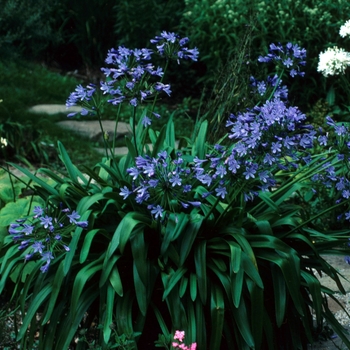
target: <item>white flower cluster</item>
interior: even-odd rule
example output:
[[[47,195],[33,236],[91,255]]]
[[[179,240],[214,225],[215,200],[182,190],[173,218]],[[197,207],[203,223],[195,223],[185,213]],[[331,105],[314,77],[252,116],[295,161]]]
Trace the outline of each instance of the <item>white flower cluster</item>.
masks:
[[[1,137],[0,140],[0,148],[3,148],[7,146],[8,144],[6,139]]]
[[[334,48],[329,48],[324,52],[319,53],[319,61],[317,71],[321,72],[325,76],[343,74],[345,70],[350,64],[350,53],[341,48],[333,47]]]
[[[344,38],[344,37],[349,36],[350,36],[350,20],[349,20],[343,25],[342,25],[339,32],[340,36]]]

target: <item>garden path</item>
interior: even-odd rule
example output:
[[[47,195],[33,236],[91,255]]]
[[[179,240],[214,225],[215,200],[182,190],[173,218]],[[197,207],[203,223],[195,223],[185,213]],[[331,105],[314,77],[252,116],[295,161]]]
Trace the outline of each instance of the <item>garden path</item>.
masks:
[[[337,294],[340,302],[350,314],[350,267],[345,261],[343,256],[328,256],[324,258],[343,276],[342,283],[347,293],[346,295]],[[72,130],[97,142],[102,135],[98,121],[78,121],[71,119],[56,123],[61,127]],[[67,114],[71,112],[79,112],[81,107],[71,107],[68,112],[65,105],[39,105],[31,108],[30,111],[36,113],[52,115],[57,114]],[[333,339],[335,340],[323,342],[309,346],[308,350],[325,350],[346,349],[339,338]],[[332,300],[329,300],[329,305],[336,318],[348,329],[350,330],[350,320],[339,305]],[[324,277],[319,276],[319,279],[322,285],[338,292],[337,286],[331,278],[323,276]],[[130,126],[126,123],[120,122],[118,125],[118,132],[116,137],[119,138],[130,133]],[[106,120],[103,123],[104,131],[110,134],[114,133],[115,122]],[[122,155],[127,153],[127,147],[116,147],[116,154]],[[104,149],[98,149],[103,153]]]
[[[62,128],[70,130],[90,139],[95,142],[102,141],[102,134],[99,122],[97,121],[87,121],[68,119],[55,123]],[[37,105],[30,108],[29,111],[33,113],[50,115],[61,114],[67,115],[69,113],[81,111],[81,107],[74,106],[67,109],[65,105],[55,104],[44,104],[42,105]],[[131,132],[129,124],[123,122],[119,122],[116,137],[117,140],[122,138]],[[110,135],[114,135],[115,121],[109,120],[104,120],[102,123],[104,131]],[[115,152],[116,155],[125,155],[128,151],[126,147],[116,147]],[[104,148],[96,148],[97,151],[104,153]]]

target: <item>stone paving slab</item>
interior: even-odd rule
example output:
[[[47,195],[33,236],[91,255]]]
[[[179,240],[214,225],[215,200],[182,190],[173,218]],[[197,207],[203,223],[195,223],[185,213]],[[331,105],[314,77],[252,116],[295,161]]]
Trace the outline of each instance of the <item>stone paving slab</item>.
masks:
[[[99,138],[102,137],[102,133],[100,125],[98,121],[78,121],[70,119],[64,121],[60,121],[56,123],[58,125],[62,128],[71,130],[80,134],[90,139],[98,141]],[[118,124],[116,138],[117,139],[126,135],[131,134],[131,130],[130,125],[124,122],[119,122]],[[115,121],[109,120],[103,120],[102,122],[103,130],[110,135],[111,138],[114,133],[115,127]]]
[[[37,105],[30,108],[29,107],[29,112],[33,113],[42,114],[54,115],[55,114],[68,114],[74,112],[81,112],[82,108],[78,106],[74,106],[69,108],[68,110],[65,105],[57,104],[44,104],[42,105]]]

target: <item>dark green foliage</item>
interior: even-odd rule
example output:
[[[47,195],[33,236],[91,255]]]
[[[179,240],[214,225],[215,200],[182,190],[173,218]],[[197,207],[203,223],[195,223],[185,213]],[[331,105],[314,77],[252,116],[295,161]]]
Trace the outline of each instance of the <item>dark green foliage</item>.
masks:
[[[255,60],[271,43],[282,43],[293,42],[305,47],[307,51],[308,63],[306,73],[307,82],[305,82],[302,95],[297,83],[290,85],[292,100],[297,100],[299,107],[304,108],[316,102],[320,97],[324,98],[332,84],[316,71],[319,53],[329,46],[337,45],[343,48],[346,41],[338,35],[340,27],[348,18],[350,10],[350,5],[348,1],[319,1],[315,0],[299,1],[266,1],[252,0],[248,1],[208,0],[198,2],[194,0],[187,0],[181,23],[186,32],[198,45],[202,61],[206,63],[209,71],[204,80],[215,82],[217,74],[236,50],[249,27],[252,31],[251,50],[251,57],[247,56],[247,60],[251,59]],[[338,98],[342,99],[341,94]]]
[[[145,46],[145,38],[152,38],[155,34],[159,34],[162,30],[169,31],[174,31],[178,32],[179,23],[185,6],[184,1],[166,0],[151,0],[143,1],[132,0],[128,1],[117,1],[114,7],[115,19],[115,28],[114,32],[118,40],[118,44],[125,45],[131,48],[140,48]]]
[[[11,56],[15,53],[20,54],[25,53],[26,57],[32,57],[36,56],[51,44],[57,44],[61,39],[59,32],[55,31],[53,27],[55,22],[55,11],[57,7],[58,1],[32,0],[5,0],[1,2],[0,15],[0,51],[2,58],[4,55]]]
[[[333,292],[321,285],[316,277],[316,271],[334,279],[340,291],[344,291],[337,272],[319,255],[324,254],[347,254],[350,248],[339,249],[347,242],[348,230],[324,232],[314,225],[312,218],[305,220],[303,207],[293,203],[293,192],[309,187],[307,179],[321,167],[322,163],[316,161],[289,177],[282,177],[276,190],[241,208],[243,202],[239,193],[234,205],[228,206],[208,196],[207,200],[211,208],[210,212],[195,210],[170,214],[165,227],[151,220],[147,210],[120,197],[118,188],[126,181],[124,169],[131,165],[132,158],[128,156],[117,164],[112,160],[102,161],[95,170],[87,172],[97,183],[93,184],[74,166],[63,146],[59,144],[61,158],[66,167],[68,178],[43,169],[39,171],[57,182],[53,187],[18,166],[38,186],[38,194],[51,206],[58,206],[63,203],[83,214],[81,219],[90,221],[88,232],[78,228],[73,234],[69,253],[56,256],[48,272],[44,275],[38,270],[40,262],[34,263],[24,283],[23,272],[14,275],[24,267],[22,253],[9,244],[1,252],[0,291],[9,284],[8,275],[18,284],[13,296],[23,313],[25,305],[29,307],[17,337],[22,349],[30,349],[35,337],[28,329],[35,326],[41,335],[39,349],[58,349],[67,348],[80,328],[91,333],[90,325],[93,320],[101,325],[98,341],[105,349],[116,342],[111,329],[113,322],[118,339],[123,336],[132,348],[149,349],[160,333],[167,337],[176,329],[185,329],[188,342],[197,341],[199,349],[282,349],[295,349],[304,347],[315,338],[322,328],[325,319],[349,347],[348,341],[327,307],[326,295],[332,298]],[[190,153],[201,155],[200,145],[205,144],[205,126],[201,128]],[[174,128],[167,126],[167,135],[161,147],[169,149]],[[42,315],[39,323],[35,319],[37,311]],[[317,318],[314,326],[313,315]]]

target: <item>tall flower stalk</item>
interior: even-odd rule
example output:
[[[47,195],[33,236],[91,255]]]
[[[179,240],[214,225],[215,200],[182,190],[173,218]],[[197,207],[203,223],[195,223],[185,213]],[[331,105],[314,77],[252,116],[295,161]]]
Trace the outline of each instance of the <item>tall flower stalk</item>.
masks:
[[[136,152],[142,151],[144,144],[139,151],[136,138],[136,124],[141,123],[146,127],[151,124],[152,115],[158,118],[161,116],[153,111],[155,107],[159,93],[164,93],[170,96],[171,92],[171,85],[163,83],[167,68],[170,60],[176,60],[179,64],[181,60],[189,60],[196,61],[198,56],[198,51],[196,48],[192,49],[187,48],[188,38],[180,38],[177,34],[164,31],[160,35],[151,40],[151,44],[155,45],[157,49],[151,49],[145,48],[132,50],[121,46],[116,49],[109,50],[105,62],[111,67],[101,68],[105,76],[105,81],[101,81],[99,89],[91,84],[85,88],[80,85],[75,90],[69,97],[66,104],[67,108],[72,106],[81,105],[83,108],[80,114],[84,116],[89,114],[97,115],[104,140],[107,159],[108,157],[108,148],[113,158],[114,151],[110,149],[104,131],[100,112],[103,103],[109,103],[118,107],[116,118],[116,126],[112,145],[114,145],[122,103],[127,103],[133,107],[132,128]],[[151,107],[147,114],[143,115],[143,120],[137,120],[136,108],[150,101],[152,101]],[[157,54],[165,59],[165,68],[155,67],[152,63],[152,55]],[[70,113],[67,117],[72,117],[78,113]],[[97,98],[93,97],[98,94]],[[96,100],[100,101],[98,104]]]

